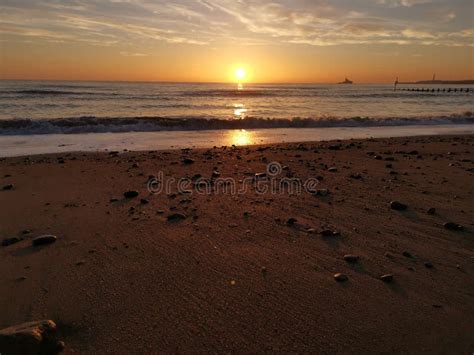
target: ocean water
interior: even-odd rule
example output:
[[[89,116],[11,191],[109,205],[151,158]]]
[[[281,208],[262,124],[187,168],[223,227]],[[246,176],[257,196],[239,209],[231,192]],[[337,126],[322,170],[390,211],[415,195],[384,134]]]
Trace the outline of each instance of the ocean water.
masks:
[[[474,124],[473,107],[474,87],[462,86],[449,86],[457,92],[437,92],[438,87],[447,90],[448,86],[399,86],[404,87],[435,89],[435,92],[394,91],[392,85],[361,85],[251,84],[239,87],[235,84],[147,83],[117,82],[17,81],[0,81],[0,135],[69,134],[80,133],[182,131],[228,129],[301,128],[336,127],[370,127],[385,126]]]

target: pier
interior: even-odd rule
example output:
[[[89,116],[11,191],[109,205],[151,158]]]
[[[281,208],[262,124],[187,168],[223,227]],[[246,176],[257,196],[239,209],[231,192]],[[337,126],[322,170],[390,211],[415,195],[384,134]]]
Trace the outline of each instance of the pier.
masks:
[[[471,89],[469,88],[405,88],[407,87],[401,88],[395,87],[394,90],[397,91],[421,92],[432,93],[467,93],[471,91]]]

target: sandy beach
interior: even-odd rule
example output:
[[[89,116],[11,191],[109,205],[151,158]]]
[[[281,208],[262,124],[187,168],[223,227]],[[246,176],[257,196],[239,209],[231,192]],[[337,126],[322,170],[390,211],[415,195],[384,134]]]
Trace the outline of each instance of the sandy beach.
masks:
[[[57,323],[59,339],[65,342],[64,353],[114,353],[227,352],[394,353],[447,353],[468,354],[474,352],[474,135],[372,139],[187,150],[66,153],[0,159],[0,241],[10,240],[0,250],[0,329],[27,321],[50,319]],[[172,183],[169,190],[151,194],[149,181],[155,177],[164,181],[183,178],[193,182],[211,183],[218,178],[230,179],[238,186],[250,180],[246,193],[197,192],[197,183],[180,188]],[[300,191],[257,191],[254,186],[285,178],[318,183]],[[58,238],[52,244],[32,246],[35,237],[52,234]],[[126,198],[123,193],[137,191],[139,196]]]

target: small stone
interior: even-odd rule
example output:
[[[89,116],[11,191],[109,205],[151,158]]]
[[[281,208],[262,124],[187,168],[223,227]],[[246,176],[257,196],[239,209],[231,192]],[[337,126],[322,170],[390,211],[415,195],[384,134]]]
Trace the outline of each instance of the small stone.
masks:
[[[461,231],[465,228],[461,225],[453,222],[447,222],[443,225],[443,227],[449,230],[457,231]]]
[[[315,195],[323,196],[327,196],[329,194],[329,190],[327,189],[318,189],[317,191],[316,189]]]
[[[179,213],[175,213],[167,216],[167,220],[170,221],[178,221],[186,219],[186,216],[183,214]]]
[[[412,258],[413,257],[411,253],[407,251],[405,251],[401,254],[404,256],[408,258]]]
[[[29,322],[13,326],[0,330],[0,352],[3,354],[55,354],[65,346],[59,348],[60,344],[56,339],[56,334],[57,328],[55,323],[51,320],[43,320],[37,321]]]
[[[262,267],[261,269],[261,273],[265,276],[267,273],[267,268],[266,267]]]
[[[397,210],[399,211],[406,210],[408,206],[407,205],[402,203],[398,201],[393,201],[389,203],[391,204],[390,205],[391,209]]]
[[[380,275],[380,280],[381,280],[386,283],[391,283],[393,280],[393,274],[385,274],[381,276]]]
[[[358,173],[353,173],[355,174],[351,174],[349,177],[353,179],[362,179],[362,175]]]
[[[432,207],[433,208],[429,208],[427,211],[427,214],[432,215],[436,213],[436,209]]]
[[[131,191],[127,191],[123,193],[123,196],[126,198],[134,198],[138,196],[139,194],[139,192],[138,191],[130,190]]]
[[[216,171],[213,171],[212,174],[212,178],[218,178],[220,176],[220,172]]]
[[[150,201],[144,198],[140,200],[140,203],[143,204],[148,204],[149,202]]]
[[[43,235],[37,237],[32,240],[32,245],[35,246],[47,245],[56,242],[57,238],[56,236],[52,235]]]
[[[309,228],[305,231],[309,234],[313,234],[317,231],[313,228]]]
[[[426,268],[433,268],[433,264],[430,262],[425,262],[424,264]]]
[[[112,203],[114,202],[116,202],[120,201],[116,198],[113,198],[108,201]]]
[[[336,172],[339,170],[335,167],[330,167],[329,169],[328,167],[328,172]]]
[[[21,241],[21,238],[17,237],[9,237],[11,238],[7,238],[3,239],[2,243],[1,245],[5,247],[8,246],[12,245]]]
[[[343,257],[345,261],[350,263],[354,263],[358,262],[359,258],[359,256],[351,254],[345,254],[347,255],[343,255],[345,256]]]
[[[184,160],[183,158],[183,164],[187,165],[192,164],[195,162],[193,159],[189,158],[185,158]]]
[[[293,226],[297,221],[297,219],[292,217],[288,219],[286,223],[289,226]]]
[[[322,236],[327,237],[335,236],[339,235],[339,232],[334,231],[327,229],[323,230],[320,233]]]
[[[3,189],[4,191],[8,190],[12,190],[14,187],[14,185],[12,184],[8,184],[4,186],[3,185]]]
[[[348,279],[347,275],[346,275],[342,273],[338,273],[334,274],[334,279],[339,282],[343,282],[348,280]]]

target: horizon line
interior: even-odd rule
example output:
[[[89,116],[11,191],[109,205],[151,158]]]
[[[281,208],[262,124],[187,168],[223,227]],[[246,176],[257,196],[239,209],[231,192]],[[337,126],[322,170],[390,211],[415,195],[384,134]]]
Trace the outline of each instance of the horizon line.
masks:
[[[110,80],[78,79],[18,79],[0,78],[0,81],[34,81],[41,82],[39,81],[62,82],[86,82],[109,83],[135,83],[180,84],[219,84],[236,85],[240,84],[244,85],[279,85],[283,84],[300,85],[342,85],[338,82],[286,82],[282,81],[268,82],[255,82],[241,83],[226,81],[228,82],[220,81],[182,81],[160,80]],[[393,84],[393,82],[356,82],[351,85],[357,85],[361,84],[365,85],[378,84]],[[435,81],[474,81],[474,79],[459,79],[455,80],[445,79],[438,79]],[[421,80],[411,81],[403,81],[406,83],[415,83],[418,81],[431,81],[422,79]]]

